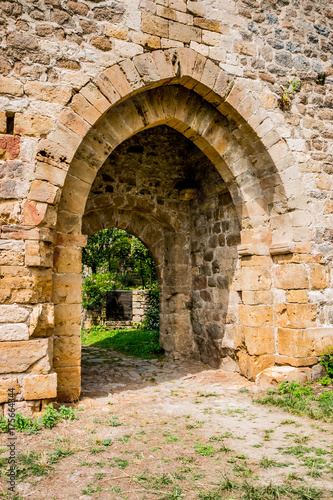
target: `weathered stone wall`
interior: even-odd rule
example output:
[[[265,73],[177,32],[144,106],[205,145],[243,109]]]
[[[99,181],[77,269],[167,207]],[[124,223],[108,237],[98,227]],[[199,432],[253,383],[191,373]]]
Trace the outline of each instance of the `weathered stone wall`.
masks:
[[[206,195],[186,202],[192,207],[185,217],[188,228],[171,225],[182,215],[170,207],[161,214],[154,206],[135,207],[133,197],[126,206],[111,206],[100,221],[132,231],[148,245],[158,266],[161,288],[161,315],[167,319],[161,333],[162,344],[175,355],[201,356],[216,366],[221,355],[223,366],[233,369],[237,358],[241,372],[252,379],[261,370],[276,363],[303,366],[315,364],[324,344],[332,344],[332,320],[333,296],[331,282],[332,242],[332,96],[333,82],[332,51],[333,13],[329,1],[283,0],[200,0],[113,1],[31,0],[27,1],[3,1],[0,5],[0,68],[0,275],[1,403],[6,403],[8,384],[16,387],[18,400],[34,402],[56,396],[69,399],[78,396],[80,388],[81,249],[87,239],[82,233],[82,219],[95,176],[113,151],[126,140],[148,128],[165,125],[183,134],[208,158],[226,185],[209,181],[214,178],[214,168],[203,163],[209,179],[198,189]],[[280,110],[278,99],[282,88],[294,75],[301,81],[301,89],[293,96],[290,109]]]

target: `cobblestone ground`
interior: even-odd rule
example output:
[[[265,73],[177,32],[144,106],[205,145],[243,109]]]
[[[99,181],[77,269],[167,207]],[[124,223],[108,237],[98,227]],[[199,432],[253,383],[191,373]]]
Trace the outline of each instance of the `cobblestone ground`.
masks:
[[[114,352],[86,346],[83,350],[82,392],[77,421],[63,421],[51,430],[45,429],[38,435],[17,434],[17,454],[35,452],[37,467],[19,462],[18,498],[43,499],[117,499],[196,500],[279,498],[268,496],[247,496],[251,483],[255,486],[284,484],[290,489],[290,496],[278,497],[293,499],[332,498],[333,447],[332,426],[291,415],[274,408],[259,405],[254,402],[255,385],[239,375],[211,369],[200,363],[160,359],[140,360]],[[216,493],[217,485],[229,478],[234,488]],[[310,486],[323,490],[318,496],[306,496]],[[2,434],[0,438],[4,449],[7,436]],[[6,486],[2,477],[1,487],[5,498]],[[59,458],[50,461],[51,456]]]

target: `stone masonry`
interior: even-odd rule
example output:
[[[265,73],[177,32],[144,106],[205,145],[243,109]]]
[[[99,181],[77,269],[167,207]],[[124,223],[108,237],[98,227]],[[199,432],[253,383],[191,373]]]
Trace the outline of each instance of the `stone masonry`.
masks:
[[[0,3],[0,279],[0,405],[5,411],[9,388],[14,388],[20,408],[37,409],[48,399],[74,400],[80,395],[81,251],[88,235],[104,227],[121,227],[141,239],[150,250],[158,270],[160,288],[161,344],[169,355],[179,359],[191,357],[254,379],[259,372],[278,364],[298,368],[315,366],[325,346],[333,345],[332,231],[333,85],[333,10],[330,0],[115,0],[8,0]],[[301,84],[291,96],[289,106],[280,105],[283,88],[294,76]]]

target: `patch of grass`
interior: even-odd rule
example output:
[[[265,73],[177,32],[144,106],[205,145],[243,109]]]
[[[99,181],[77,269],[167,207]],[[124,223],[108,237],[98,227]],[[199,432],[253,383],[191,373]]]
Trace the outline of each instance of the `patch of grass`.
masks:
[[[89,483],[86,488],[82,490],[82,494],[85,495],[90,495],[95,493],[98,492],[102,491],[102,488],[99,486],[93,486],[93,484],[91,483]]]
[[[40,477],[43,476],[47,476],[49,472],[52,468],[47,458],[40,453],[33,451],[28,452],[30,453],[23,453],[18,455],[17,476],[19,480],[23,480],[30,476],[36,476]]]
[[[74,451],[68,447],[64,448],[57,446],[53,452],[49,452],[48,455],[48,462],[52,464],[60,462],[58,461],[66,456],[70,456],[74,454]]]
[[[317,396],[310,384],[301,385],[299,382],[287,382],[283,381],[276,390],[268,390],[265,396],[255,399],[254,401],[260,404],[266,404],[278,406],[288,411],[297,415],[305,415],[313,419],[322,420],[328,422],[333,422],[333,390],[327,390]]]
[[[161,356],[164,350],[156,345],[156,341],[147,330],[143,329],[114,330],[110,330],[105,327],[99,326],[99,328],[93,327],[89,329],[84,329],[82,333],[82,345],[98,347],[105,349],[110,349],[129,355],[144,359],[152,359]]]
[[[267,457],[263,457],[260,462],[260,466],[264,468],[277,467],[287,467],[291,464],[289,463],[284,463],[278,462],[273,459],[268,459]]]
[[[161,500],[179,500],[184,498],[184,494],[183,496],[182,489],[178,486],[180,485],[174,485],[171,493],[169,493],[161,498]]]
[[[121,469],[124,469],[130,465],[129,461],[127,459],[117,458],[113,458],[113,460],[116,466],[117,466]]]
[[[198,442],[196,442],[194,448],[195,452],[200,455],[203,456],[208,456],[213,457],[215,453],[215,450],[213,446],[209,445],[203,445],[202,443]]]

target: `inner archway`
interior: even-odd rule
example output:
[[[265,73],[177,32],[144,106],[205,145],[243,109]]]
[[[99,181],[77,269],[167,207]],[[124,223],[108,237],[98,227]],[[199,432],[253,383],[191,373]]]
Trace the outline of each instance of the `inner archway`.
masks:
[[[142,132],[124,142],[114,150],[98,173],[90,191],[83,220],[83,232],[89,235],[104,227],[116,226],[126,230],[139,237],[151,251],[157,265],[161,291],[160,323],[161,327],[161,345],[168,354],[176,358],[186,356],[196,357],[211,366],[220,367],[221,359],[228,355],[234,358],[232,345],[225,340],[227,315],[229,306],[229,284],[232,280],[237,259],[236,246],[239,242],[239,222],[225,183],[207,157],[190,141],[164,124]],[[156,241],[156,234],[161,234],[160,241]]]

